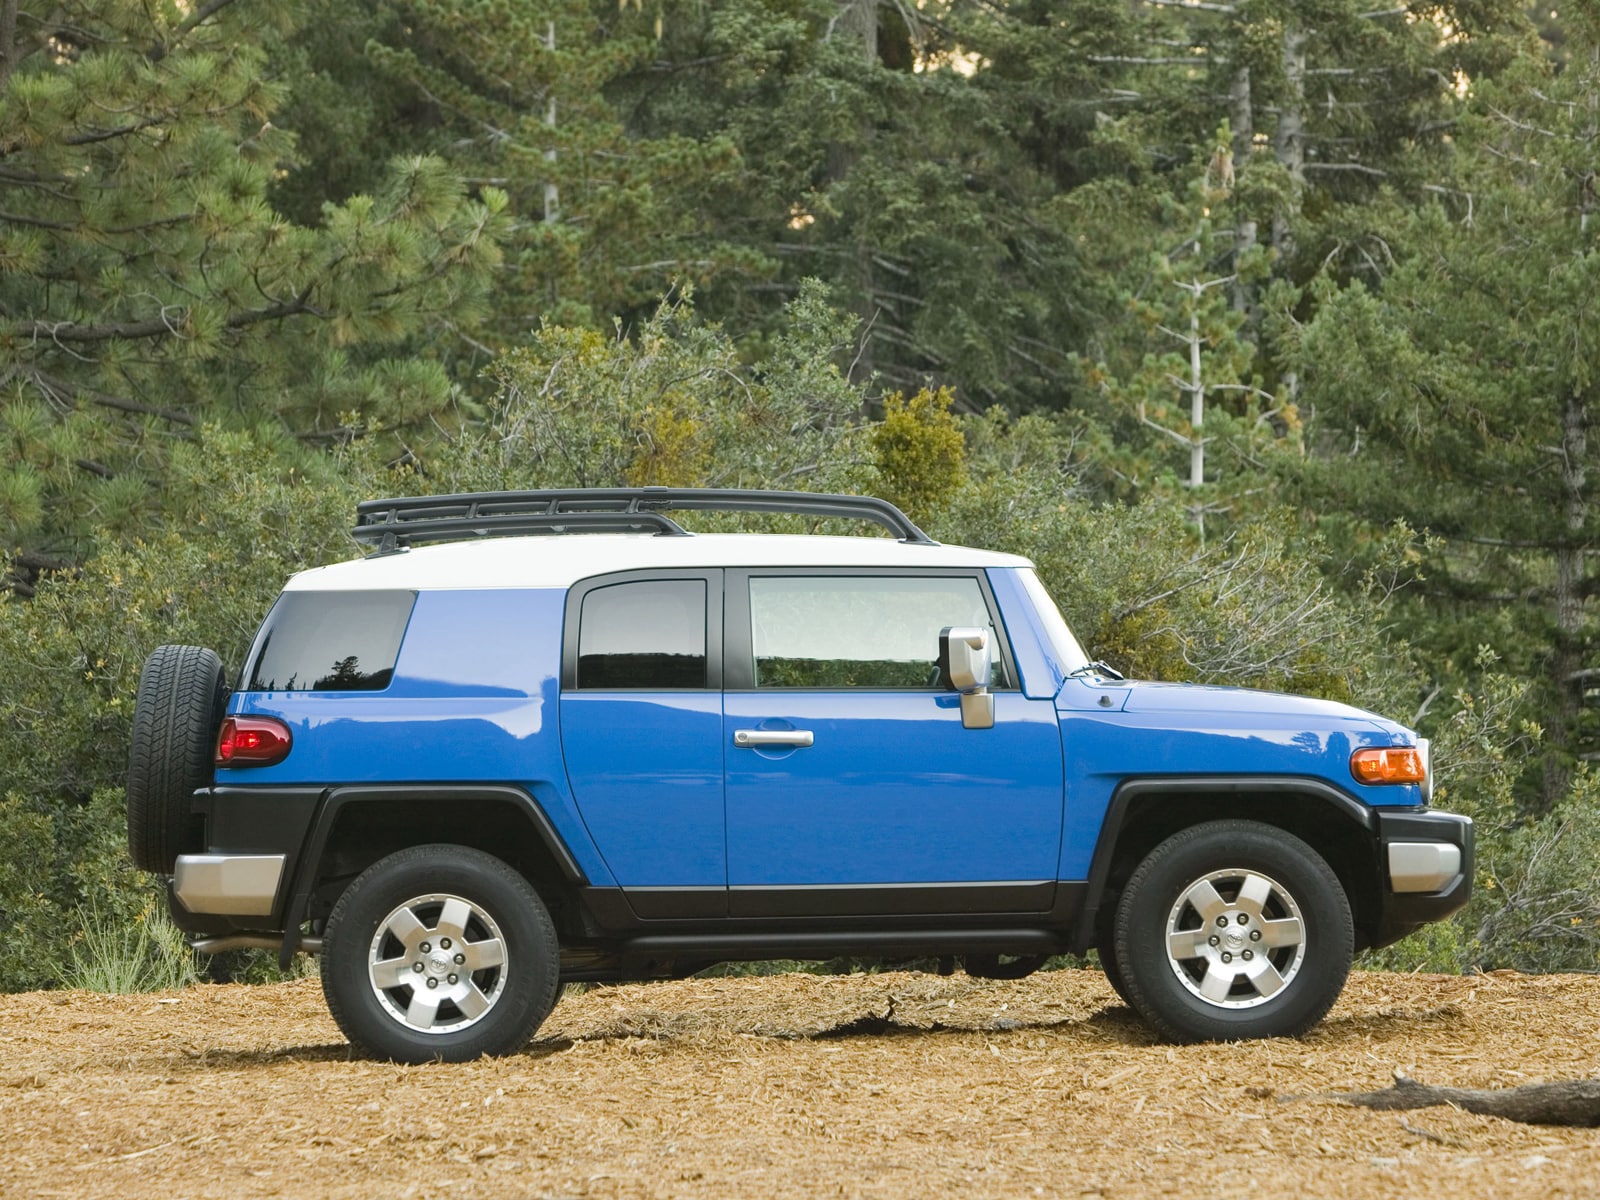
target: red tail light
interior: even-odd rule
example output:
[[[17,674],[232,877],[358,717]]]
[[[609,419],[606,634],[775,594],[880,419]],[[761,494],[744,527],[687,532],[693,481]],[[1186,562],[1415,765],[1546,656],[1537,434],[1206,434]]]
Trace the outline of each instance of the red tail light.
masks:
[[[216,766],[236,768],[271,765],[282,761],[291,749],[291,737],[289,729],[283,722],[270,718],[240,716],[226,718],[220,731],[215,760]]]

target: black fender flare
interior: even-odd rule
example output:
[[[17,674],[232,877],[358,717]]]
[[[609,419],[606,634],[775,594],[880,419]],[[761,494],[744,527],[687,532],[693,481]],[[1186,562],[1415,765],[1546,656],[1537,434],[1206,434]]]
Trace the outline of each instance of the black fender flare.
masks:
[[[330,837],[340,815],[352,805],[390,801],[485,802],[507,806],[521,814],[549,853],[564,881],[578,887],[587,886],[588,879],[539,802],[524,788],[506,785],[460,784],[395,784],[343,784],[327,789],[318,805],[296,865],[284,917],[284,934],[279,963],[285,970],[301,943],[300,927],[306,917]]]
[[[1322,805],[1364,830],[1377,844],[1378,816],[1375,809],[1322,778],[1300,776],[1239,775],[1235,776],[1167,776],[1124,779],[1116,788],[1110,800],[1091,862],[1083,906],[1074,923],[1069,942],[1079,954],[1093,947],[1098,914],[1125,824],[1136,803],[1150,798],[1185,796],[1228,797],[1296,796]]]

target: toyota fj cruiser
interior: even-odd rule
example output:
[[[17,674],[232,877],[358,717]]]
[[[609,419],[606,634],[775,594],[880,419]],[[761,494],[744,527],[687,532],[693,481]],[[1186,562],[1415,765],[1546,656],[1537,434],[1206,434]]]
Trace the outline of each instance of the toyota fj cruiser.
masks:
[[[405,1062],[516,1052],[551,1010],[563,982],[679,978],[726,960],[940,956],[981,977],[1020,977],[1054,954],[1096,949],[1115,990],[1166,1037],[1188,1040],[1293,1035],[1320,1021],[1341,990],[1355,949],[1386,944],[1466,903],[1472,867],[1471,822],[1429,809],[1428,744],[1392,721],[1330,701],[1218,687],[1128,681],[1086,656],[1025,558],[935,543],[889,503],[861,497],[652,488],[495,493],[363,503],[354,535],[375,553],[294,576],[266,618],[231,693],[217,655],[201,647],[161,646],[139,680],[127,793],[130,852],[138,866],[168,877],[172,915],[204,953],[249,946],[318,953],[329,1009],[354,1045]],[[689,534],[666,513],[700,509],[870,519],[892,536]]]

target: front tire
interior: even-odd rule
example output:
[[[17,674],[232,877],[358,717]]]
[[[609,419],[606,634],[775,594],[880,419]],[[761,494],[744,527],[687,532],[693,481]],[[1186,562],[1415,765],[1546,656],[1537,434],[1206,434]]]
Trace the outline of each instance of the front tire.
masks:
[[[553,1007],[559,992],[559,946],[548,910],[528,882],[504,862],[478,850],[452,845],[413,846],[383,859],[359,876],[338,899],[328,919],[321,962],[322,985],[331,1014],[351,1043],[367,1053],[399,1062],[463,1061],[518,1052]]]
[[[1297,1035],[1320,1021],[1342,990],[1353,957],[1354,931],[1348,900],[1338,878],[1324,860],[1302,840],[1257,821],[1214,821],[1182,831],[1154,848],[1123,888],[1113,932],[1114,954],[1128,1001],[1162,1034],[1176,1041],[1225,1040]]]

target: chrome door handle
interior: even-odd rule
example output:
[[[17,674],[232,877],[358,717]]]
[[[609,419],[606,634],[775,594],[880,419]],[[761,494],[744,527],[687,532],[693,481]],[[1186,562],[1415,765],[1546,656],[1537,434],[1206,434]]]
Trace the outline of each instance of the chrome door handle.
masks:
[[[784,746],[797,747],[811,747],[814,740],[812,731],[804,730],[761,730],[742,729],[734,731],[733,740],[736,747]]]

